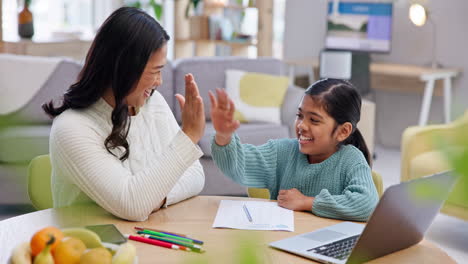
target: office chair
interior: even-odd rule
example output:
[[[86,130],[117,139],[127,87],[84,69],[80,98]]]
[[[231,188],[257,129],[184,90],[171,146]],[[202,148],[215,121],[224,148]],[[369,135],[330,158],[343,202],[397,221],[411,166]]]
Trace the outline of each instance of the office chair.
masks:
[[[268,189],[264,188],[255,188],[249,187],[247,190],[248,196],[252,198],[255,198],[270,199],[270,194]],[[382,178],[380,174],[374,171],[372,171],[372,178],[378,194],[380,199],[381,195],[382,197],[383,189],[383,182]]]
[[[38,210],[48,209],[53,207],[52,193],[51,188],[51,168],[50,159],[49,155],[41,155],[34,158],[30,163],[28,169],[28,192],[29,198],[33,206]]]

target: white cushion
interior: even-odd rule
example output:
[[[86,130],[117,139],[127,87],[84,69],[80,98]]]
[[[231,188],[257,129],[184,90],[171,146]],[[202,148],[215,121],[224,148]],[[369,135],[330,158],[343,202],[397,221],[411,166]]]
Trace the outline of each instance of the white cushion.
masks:
[[[288,78],[283,76],[277,76],[259,73],[250,73],[238,70],[226,70],[226,91],[235,103],[236,109],[235,118],[242,122],[265,122],[277,124],[281,124],[281,108],[289,83]]]

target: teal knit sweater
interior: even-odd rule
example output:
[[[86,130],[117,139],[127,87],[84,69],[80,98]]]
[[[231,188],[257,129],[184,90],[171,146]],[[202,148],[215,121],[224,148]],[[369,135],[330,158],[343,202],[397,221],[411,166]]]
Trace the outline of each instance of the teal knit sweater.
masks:
[[[269,189],[272,200],[276,199],[280,190],[296,188],[306,196],[315,197],[311,212],[319,216],[340,219],[358,221],[366,221],[372,212],[378,201],[378,195],[371,175],[371,171],[361,151],[352,145],[345,145],[323,162],[315,164],[309,164],[307,156],[299,151],[299,145],[297,139],[285,139],[269,140],[266,144],[259,146],[248,144],[241,144],[239,137],[235,134],[227,146],[218,146],[213,139],[211,147],[213,158],[216,164],[225,174],[236,182],[244,186]]]

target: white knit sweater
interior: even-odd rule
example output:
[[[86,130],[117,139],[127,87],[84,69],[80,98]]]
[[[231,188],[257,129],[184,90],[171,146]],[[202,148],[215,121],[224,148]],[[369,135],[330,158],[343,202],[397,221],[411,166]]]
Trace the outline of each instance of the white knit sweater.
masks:
[[[106,150],[104,143],[112,128],[111,116],[112,108],[102,98],[85,110],[67,110],[54,119],[50,137],[50,154],[52,166],[52,190],[54,207],[61,207],[93,201],[117,217],[135,221],[145,221],[150,213],[158,209],[166,197],[166,206],[196,195],[201,191],[204,185],[204,175],[202,167],[198,160],[203,154],[199,147],[190,140],[180,129],[168,105],[159,92],[156,91],[137,115],[131,117],[131,125],[127,138],[130,148],[129,158],[123,162]],[[112,151],[119,157],[123,152],[123,147]]]

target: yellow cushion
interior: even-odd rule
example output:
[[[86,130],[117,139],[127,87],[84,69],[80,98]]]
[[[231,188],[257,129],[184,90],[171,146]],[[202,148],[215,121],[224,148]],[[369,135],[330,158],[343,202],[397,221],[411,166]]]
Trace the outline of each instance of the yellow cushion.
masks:
[[[226,70],[226,91],[233,100],[236,107],[235,119],[243,122],[260,121],[272,123],[281,124],[280,111],[289,83],[288,78],[283,76],[277,76],[259,73],[251,73],[238,70]]]
[[[259,198],[266,199],[270,199],[270,193],[268,189],[264,188],[257,188],[249,187],[247,190],[248,196],[252,198]]]
[[[414,179],[433,174],[438,173],[450,169],[449,165],[445,159],[442,153],[438,151],[429,151],[431,152],[426,152],[417,156],[410,161],[410,171],[409,176],[410,174],[411,179]]]
[[[426,152],[415,157],[410,163],[410,171],[411,179],[414,179],[452,169],[446,159],[443,153],[438,151],[429,151],[431,152]],[[465,189],[467,185],[468,186],[466,177],[460,177],[449,196],[446,203],[463,207],[468,208],[468,202],[465,197]],[[458,147],[452,147],[450,151],[453,153],[462,149]]]

